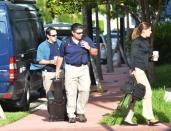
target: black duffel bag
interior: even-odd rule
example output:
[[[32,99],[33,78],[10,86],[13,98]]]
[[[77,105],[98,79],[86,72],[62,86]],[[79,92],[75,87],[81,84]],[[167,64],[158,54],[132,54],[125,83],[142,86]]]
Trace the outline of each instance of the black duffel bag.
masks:
[[[145,95],[146,91],[145,86],[139,83],[137,84],[135,84],[134,87],[132,95],[134,100],[138,100],[138,101],[143,99]]]
[[[146,90],[144,85],[143,85],[139,83],[137,83],[136,79],[134,77],[130,77],[129,80],[130,81],[128,81],[124,84],[125,85],[121,87],[121,91],[125,94],[129,94],[132,95],[132,96],[134,100],[138,100],[138,101],[143,99],[145,95]]]

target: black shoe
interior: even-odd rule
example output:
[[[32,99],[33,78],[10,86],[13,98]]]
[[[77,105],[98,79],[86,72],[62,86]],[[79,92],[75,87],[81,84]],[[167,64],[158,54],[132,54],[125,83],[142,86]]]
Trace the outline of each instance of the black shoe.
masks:
[[[161,122],[158,120],[148,120],[147,122],[148,126],[152,126],[157,124]]]
[[[78,114],[76,118],[77,121],[82,122],[86,122],[87,120],[87,119],[84,114]]]
[[[76,118],[69,118],[69,123],[76,123]]]
[[[135,123],[132,123],[125,121],[124,120],[123,125],[133,126],[137,126],[139,124]]]

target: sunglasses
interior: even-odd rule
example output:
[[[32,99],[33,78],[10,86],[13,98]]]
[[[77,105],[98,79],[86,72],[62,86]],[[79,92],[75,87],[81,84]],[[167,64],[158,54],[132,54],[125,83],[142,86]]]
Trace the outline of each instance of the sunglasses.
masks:
[[[58,35],[56,34],[52,35],[49,36],[55,37]]]
[[[83,32],[74,32],[79,35],[83,34]]]

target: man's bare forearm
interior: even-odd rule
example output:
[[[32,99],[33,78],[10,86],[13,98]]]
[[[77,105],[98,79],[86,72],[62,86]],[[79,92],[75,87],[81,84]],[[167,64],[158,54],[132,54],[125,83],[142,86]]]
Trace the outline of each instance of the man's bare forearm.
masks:
[[[94,48],[91,48],[89,49],[90,55],[95,56],[97,56],[98,52],[98,49]]]
[[[63,61],[63,57],[58,57],[56,67],[56,71],[59,71],[61,67]]]

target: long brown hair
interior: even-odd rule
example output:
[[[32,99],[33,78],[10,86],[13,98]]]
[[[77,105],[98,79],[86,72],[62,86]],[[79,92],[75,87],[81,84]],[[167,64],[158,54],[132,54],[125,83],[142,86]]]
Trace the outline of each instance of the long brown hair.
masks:
[[[141,23],[135,28],[134,29],[132,33],[132,37],[131,35],[132,39],[133,40],[140,36],[142,32],[142,30],[145,30],[151,27],[151,24],[147,22],[143,22]]]

